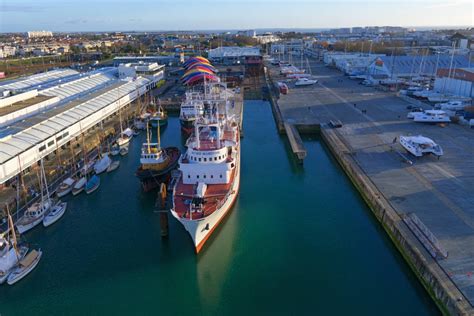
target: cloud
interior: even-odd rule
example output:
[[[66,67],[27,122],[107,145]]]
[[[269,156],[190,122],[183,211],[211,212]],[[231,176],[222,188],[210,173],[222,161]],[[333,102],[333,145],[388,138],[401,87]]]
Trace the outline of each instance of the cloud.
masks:
[[[84,24],[88,22],[88,20],[86,19],[75,19],[71,20],[67,20],[63,23],[70,24]]]

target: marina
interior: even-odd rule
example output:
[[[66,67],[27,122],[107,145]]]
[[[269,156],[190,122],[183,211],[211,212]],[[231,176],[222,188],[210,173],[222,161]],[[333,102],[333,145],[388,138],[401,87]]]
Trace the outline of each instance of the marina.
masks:
[[[397,315],[411,313],[418,315],[435,315],[439,312],[390,241],[374,220],[364,202],[332,158],[326,147],[317,136],[301,138],[308,152],[304,166],[294,163],[287,154],[286,140],[276,132],[269,103],[257,101],[246,101],[244,109],[246,137],[242,139],[242,160],[241,191],[233,210],[197,258],[187,233],[179,222],[169,217],[169,239],[162,239],[160,232],[160,214],[153,212],[156,194],[144,193],[133,173],[139,165],[140,149],[146,138],[145,132],[130,140],[130,154],[120,159],[122,165],[115,172],[102,175],[101,188],[93,195],[67,196],[68,210],[60,221],[45,230],[39,228],[26,235],[28,241],[41,246],[44,254],[35,270],[13,287],[0,286],[0,300],[2,313],[26,314],[33,309],[45,314],[65,314],[73,304],[78,314],[87,313],[92,306],[94,313],[145,313],[154,311],[159,303],[160,314],[193,313],[238,315],[246,312],[248,304],[252,304],[257,312],[278,314],[299,313],[314,313],[315,308],[322,314],[333,313],[336,305],[338,313],[349,314],[355,309],[366,315]],[[168,127],[162,132],[162,147],[179,145],[184,150],[178,117],[169,117]],[[273,196],[277,191],[280,198],[262,199],[262,195]],[[276,173],[285,181],[273,181],[272,175]],[[330,289],[314,284],[335,284]],[[252,293],[241,289],[249,285],[253,288]],[[281,273],[282,269],[289,266],[298,267]],[[189,303],[181,304],[183,295],[187,297]],[[112,264],[109,259],[114,257],[121,257]],[[404,303],[394,302],[393,296]],[[341,229],[352,234],[341,234]],[[360,256],[361,250],[368,255]]]

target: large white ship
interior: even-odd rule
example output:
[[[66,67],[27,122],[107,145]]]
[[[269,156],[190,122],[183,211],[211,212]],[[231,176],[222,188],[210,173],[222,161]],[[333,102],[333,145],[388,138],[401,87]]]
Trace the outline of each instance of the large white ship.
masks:
[[[194,126],[194,135],[189,139],[187,152],[180,158],[179,167],[181,174],[174,189],[173,200],[173,206],[171,212],[176,219],[181,222],[190,235],[195,245],[196,253],[200,251],[205,243],[222,220],[232,207],[238,195],[240,180],[240,132],[238,122],[232,117],[228,117],[227,114],[219,115],[219,104],[211,102],[205,116],[197,119]]]

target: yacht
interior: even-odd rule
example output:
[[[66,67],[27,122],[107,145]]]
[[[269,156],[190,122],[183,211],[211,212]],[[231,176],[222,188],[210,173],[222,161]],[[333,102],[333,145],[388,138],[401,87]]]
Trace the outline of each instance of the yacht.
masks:
[[[318,81],[319,80],[315,80],[306,78],[300,78],[295,82],[295,86],[304,86],[316,84]]]
[[[24,214],[16,224],[19,233],[21,234],[33,228],[42,222],[43,218],[48,214],[53,204],[50,196],[47,182],[45,174],[43,160],[40,161],[41,166],[40,171],[40,200],[34,203],[26,210]]]
[[[463,110],[466,105],[465,102],[458,100],[454,100],[443,103],[439,103],[435,105],[435,109],[445,110],[456,111]]]
[[[413,114],[413,118],[414,122],[429,123],[448,123],[450,122],[450,118],[446,112],[441,110],[426,110],[422,112],[414,112]]]
[[[432,154],[438,157],[442,156],[443,152],[442,148],[431,139],[427,137],[421,135],[416,136],[400,136],[399,141],[403,148],[405,148],[408,152],[417,157],[421,157],[425,154]]]

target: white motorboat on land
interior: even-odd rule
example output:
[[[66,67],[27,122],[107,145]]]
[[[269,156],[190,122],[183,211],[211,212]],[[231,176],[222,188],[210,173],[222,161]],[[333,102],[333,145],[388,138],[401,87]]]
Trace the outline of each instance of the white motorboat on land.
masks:
[[[427,96],[427,97],[429,101],[434,103],[443,102],[447,102],[450,100],[451,96],[445,94],[437,93],[433,93]]]
[[[74,185],[72,191],[72,193],[74,196],[80,193],[84,190],[85,184],[86,186],[87,181],[86,177],[81,177]]]
[[[70,177],[68,177],[61,183],[59,187],[56,191],[56,194],[58,198],[65,196],[71,192],[76,181],[74,178]]]
[[[405,148],[408,152],[417,157],[421,157],[424,154],[433,154],[439,157],[443,155],[443,149],[431,139],[427,137],[420,135],[417,136],[400,136],[399,141],[403,148]]]
[[[108,155],[106,154],[102,155],[102,158],[97,161],[94,166],[94,170],[96,174],[99,174],[106,171],[112,162],[112,161]]]
[[[417,113],[415,111],[414,115],[414,119],[413,117],[414,122],[429,123],[448,123],[450,122],[450,118],[446,112],[441,110],[425,110],[425,111]]]
[[[305,78],[300,78],[295,82],[295,86],[304,86],[316,84],[319,81],[317,80]]]
[[[466,105],[463,101],[457,100],[453,100],[448,102],[443,103],[439,103],[435,105],[435,109],[445,110],[456,111],[463,110]]]
[[[113,171],[117,169],[120,165],[120,161],[116,160],[118,161],[113,161],[107,169],[107,171],[108,173]]]
[[[292,79],[307,78],[311,78],[312,75],[311,74],[301,73],[297,73],[293,74],[289,74],[288,73],[287,78]]]
[[[422,113],[424,110],[421,108],[414,108],[407,114],[407,118],[410,119],[414,119],[415,115],[415,114],[420,113]]]
[[[42,255],[42,252],[40,248],[39,250],[33,250],[26,255],[23,259],[19,261],[18,266],[12,271],[7,280],[8,285],[12,285],[24,278],[27,275],[36,267],[40,260]]]
[[[51,225],[60,219],[64,214],[67,208],[67,204],[68,203],[59,201],[52,209],[49,213],[49,214],[44,217],[43,222],[43,227],[47,227]]]

